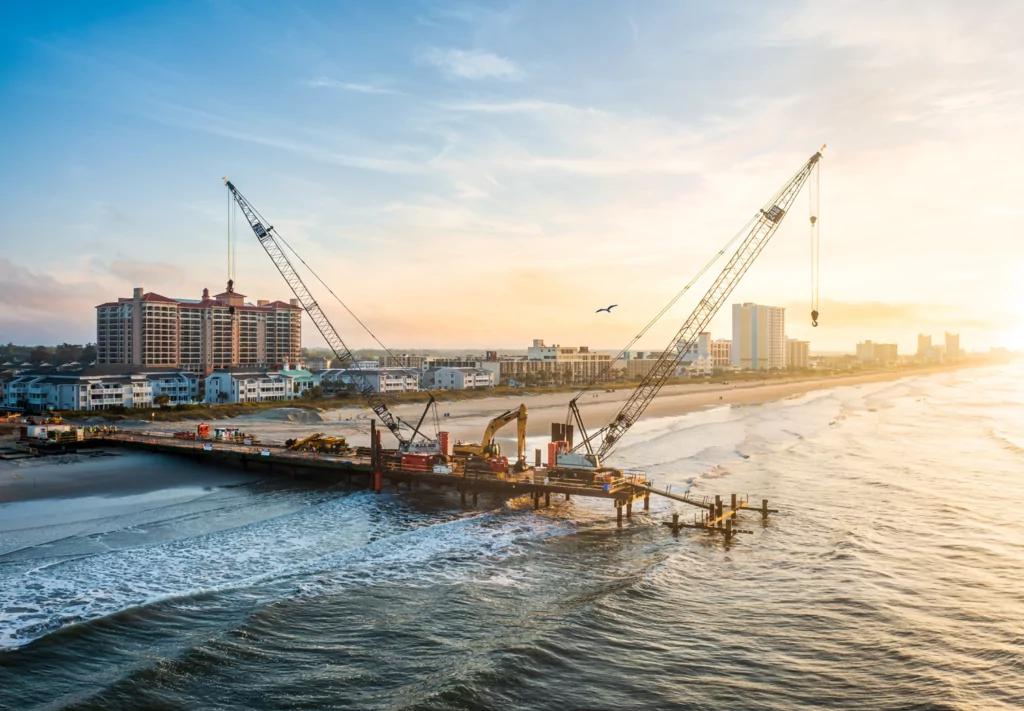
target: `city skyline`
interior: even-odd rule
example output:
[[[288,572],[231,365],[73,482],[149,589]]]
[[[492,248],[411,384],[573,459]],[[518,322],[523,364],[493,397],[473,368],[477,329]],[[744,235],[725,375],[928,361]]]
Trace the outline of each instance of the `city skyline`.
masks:
[[[1021,25],[1019,4],[995,3],[985,24],[954,2],[934,5],[929,35],[916,34],[913,14],[883,4],[742,6],[697,10],[687,5],[558,6],[524,2],[500,6],[405,4],[381,8],[302,10],[261,4],[230,12],[218,4],[89,7],[57,3],[52,13],[19,7],[2,30],[0,131],[19,138],[1,147],[0,205],[8,219],[0,270],[0,340],[27,343],[86,342],[94,336],[93,307],[137,287],[186,295],[226,282],[227,201],[219,176],[230,176],[385,343],[394,348],[513,348],[543,333],[613,351],[629,340],[744,223],[788,175],[823,142],[821,327],[810,328],[806,195],[730,301],[784,305],[789,313],[787,334],[822,350],[849,350],[864,337],[912,351],[918,332],[956,331],[973,347],[1024,347],[1024,294],[1014,277],[1024,265],[1012,237],[1024,218],[1014,198],[1023,168],[1000,158],[1024,147],[1015,127],[1024,115],[1013,27]],[[287,301],[291,295],[249,232],[238,227],[235,277],[241,290]],[[663,349],[707,282],[699,283],[638,347]],[[324,298],[326,308],[354,349],[372,342]],[[728,314],[711,322],[712,333],[728,333]],[[615,313],[593,316],[595,306],[617,302]],[[306,346],[322,345],[306,320]]]

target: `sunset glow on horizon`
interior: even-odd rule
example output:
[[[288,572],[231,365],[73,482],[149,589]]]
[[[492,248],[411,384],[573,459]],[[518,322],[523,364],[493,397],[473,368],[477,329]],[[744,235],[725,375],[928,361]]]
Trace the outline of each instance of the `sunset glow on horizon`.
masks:
[[[382,339],[393,348],[525,348],[531,339],[614,350],[626,343],[744,224],[822,143],[828,144],[821,170],[821,325],[810,327],[807,191],[730,300],[786,306],[788,336],[810,340],[812,350],[851,351],[858,341],[895,342],[912,353],[918,333],[959,332],[964,349],[1024,348],[1021,280],[1024,168],[1014,157],[1024,154],[1024,53],[1019,40],[1024,4],[993,1],[982,15],[963,3],[744,3],[556,4],[529,1],[495,5],[411,3],[302,10],[265,2],[234,9],[215,3],[90,6],[71,3],[44,15],[19,6],[3,34],[0,129],[5,133],[0,195],[6,226],[0,265],[0,339],[33,344],[95,338],[95,305],[144,289],[187,299],[225,283],[229,200],[219,177],[226,174]],[[250,233],[237,229],[237,284],[250,299],[287,299],[287,287]],[[714,276],[715,269],[637,347],[662,348]],[[316,293],[354,348],[374,344],[325,293]],[[711,324],[713,337],[729,337],[728,309]],[[323,343],[306,321],[307,346]],[[593,314],[608,302],[621,304],[612,314]]]

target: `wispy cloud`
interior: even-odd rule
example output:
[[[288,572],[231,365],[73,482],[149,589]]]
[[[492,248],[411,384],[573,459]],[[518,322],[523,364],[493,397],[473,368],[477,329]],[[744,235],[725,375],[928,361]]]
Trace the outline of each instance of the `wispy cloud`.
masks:
[[[334,149],[329,145],[302,140],[286,134],[285,130],[261,130],[253,126],[251,122],[243,122],[201,110],[165,102],[153,102],[160,110],[141,114],[146,118],[168,125],[215,135],[292,152],[312,160],[347,167],[397,174],[423,173],[425,166],[406,159],[369,155],[358,155]]]
[[[509,80],[520,80],[526,75],[523,69],[514,61],[486,51],[476,49],[466,50],[454,48],[445,48],[431,47],[421,51],[417,58],[420,63],[437,67],[450,77],[475,80],[490,78]]]
[[[371,84],[361,83],[345,82],[327,77],[319,77],[312,79],[303,81],[302,85],[311,88],[329,88],[344,91],[348,91],[367,94],[389,94],[396,95],[404,93],[397,90]]]

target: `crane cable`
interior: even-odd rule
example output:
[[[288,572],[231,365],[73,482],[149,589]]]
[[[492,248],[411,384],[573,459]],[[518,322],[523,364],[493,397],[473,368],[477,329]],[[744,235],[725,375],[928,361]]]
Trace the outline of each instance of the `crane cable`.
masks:
[[[742,229],[733,236],[675,296],[663,307],[641,331],[609,361],[608,365],[601,369],[573,399],[577,400],[590,390],[599,382],[603,382],[613,365],[618,362],[631,347],[639,341],[712,266],[726,253],[739,238],[745,234],[753,222],[757,220],[760,216],[755,214]]]
[[[361,327],[365,330],[389,357],[396,359],[395,355],[390,351],[370,329],[347,305],[330,287],[290,244],[285,239],[276,228],[271,226],[267,230],[272,230],[276,239],[287,249],[332,296]],[[436,402],[435,401],[433,418],[436,430],[439,430],[440,426],[437,416]],[[265,224],[270,224],[254,209],[256,213]],[[404,367],[402,371],[409,372]],[[358,364],[355,369],[359,370]],[[231,205],[235,205],[234,200]]]
[[[811,270],[811,295],[810,293],[812,327],[818,327],[819,305],[820,259],[820,230],[819,226],[820,206],[820,161],[813,166],[813,179],[809,181],[810,215],[810,248]]]

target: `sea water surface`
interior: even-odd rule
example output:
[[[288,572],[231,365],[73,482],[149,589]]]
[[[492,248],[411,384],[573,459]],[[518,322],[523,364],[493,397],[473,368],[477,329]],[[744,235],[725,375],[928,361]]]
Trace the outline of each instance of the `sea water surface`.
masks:
[[[1021,709],[1024,697],[1024,366],[1012,365],[825,390],[768,404],[714,408],[684,416],[644,420],[624,440],[614,463],[646,469],[659,483],[699,495],[738,492],[781,509],[767,524],[748,514],[743,526],[754,531],[727,550],[720,539],[693,532],[674,537],[659,524],[687,507],[658,499],[619,530],[609,502],[574,499],[535,513],[526,501],[482,498],[478,510],[463,512],[450,494],[425,491],[396,496],[225,478],[217,484],[0,505],[0,708],[5,709],[798,709]],[[191,465],[148,455],[123,455],[101,463],[137,475]]]

